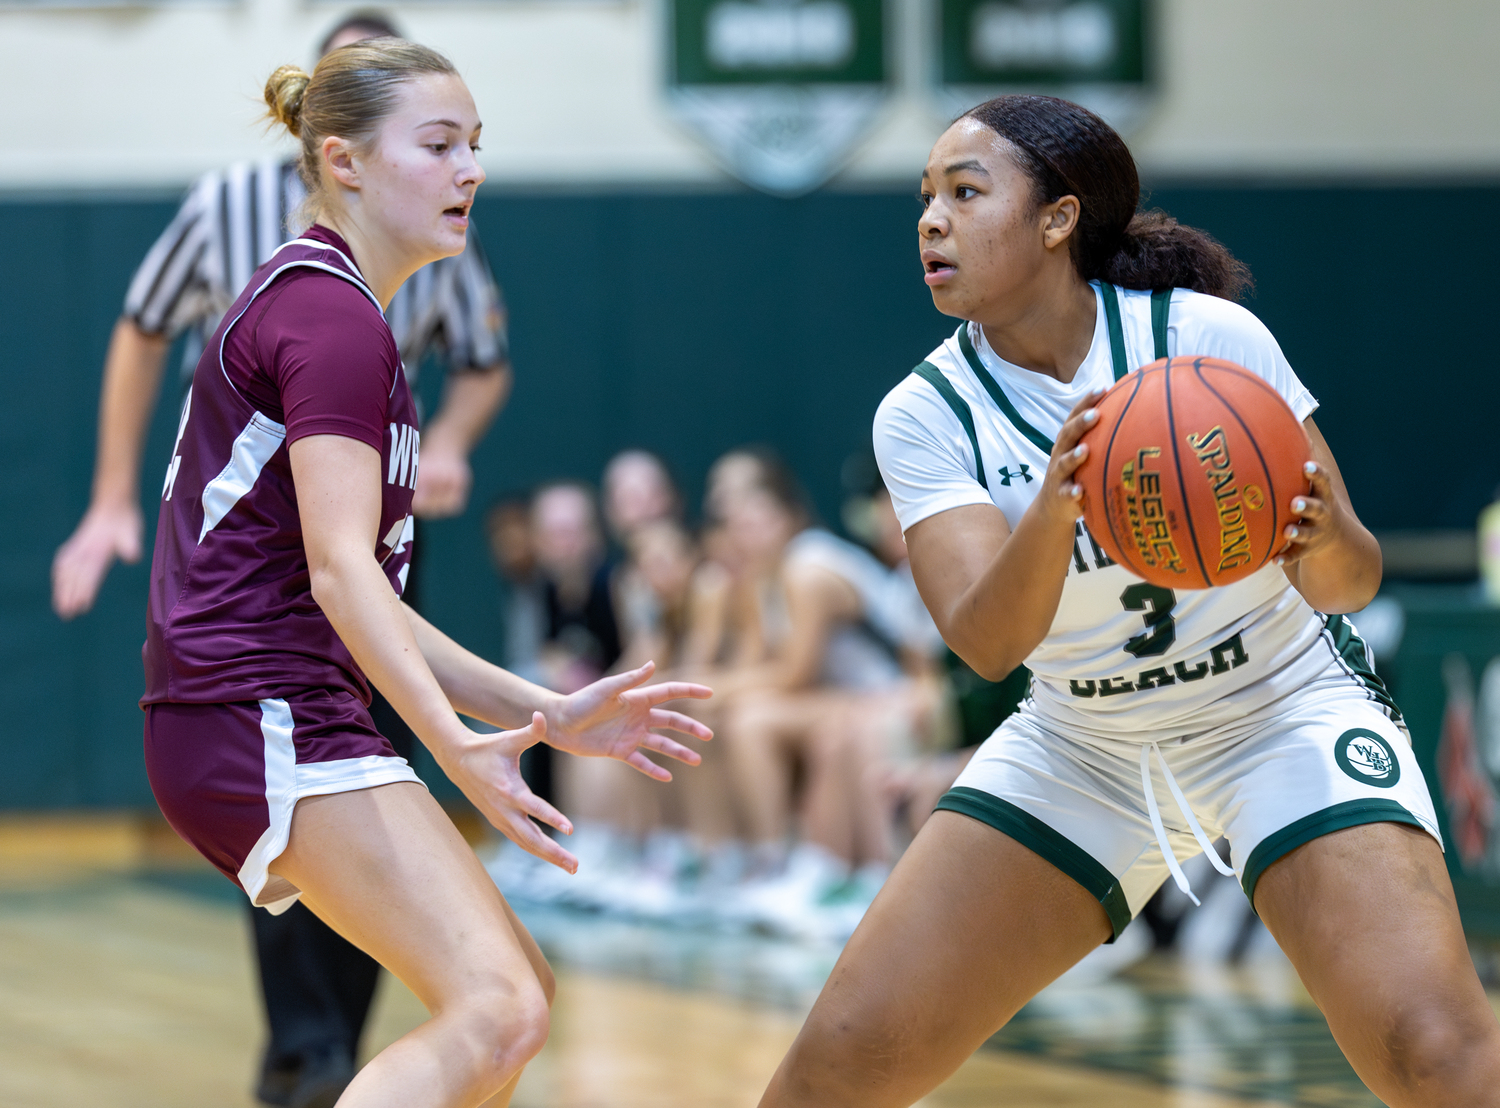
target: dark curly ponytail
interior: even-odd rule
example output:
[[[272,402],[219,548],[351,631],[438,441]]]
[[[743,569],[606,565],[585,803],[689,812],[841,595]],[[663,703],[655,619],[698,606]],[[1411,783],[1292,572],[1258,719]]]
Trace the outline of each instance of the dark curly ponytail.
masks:
[[[1249,269],[1208,233],[1182,225],[1160,210],[1137,212],[1140,194],[1137,167],[1123,139],[1098,116],[1069,101],[1047,96],[1015,95],[996,97],[964,113],[1006,139],[1016,149],[1020,167],[1035,184],[1042,204],[1069,194],[1077,197],[1081,207],[1079,225],[1070,242],[1074,263],[1084,280],[1100,279],[1132,289],[1187,288],[1235,301],[1253,284]]]

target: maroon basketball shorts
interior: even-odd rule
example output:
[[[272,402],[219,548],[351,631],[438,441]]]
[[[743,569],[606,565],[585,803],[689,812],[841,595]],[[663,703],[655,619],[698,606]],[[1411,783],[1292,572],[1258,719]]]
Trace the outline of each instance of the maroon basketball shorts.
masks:
[[[208,704],[156,703],[146,706],[145,757],[151,787],[164,815],[179,835],[243,888],[253,903],[279,915],[302,894],[291,883],[267,871],[288,843],[293,811],[299,798],[359,790],[392,783],[421,781],[374,726],[366,707],[345,691],[317,690],[284,699]]]

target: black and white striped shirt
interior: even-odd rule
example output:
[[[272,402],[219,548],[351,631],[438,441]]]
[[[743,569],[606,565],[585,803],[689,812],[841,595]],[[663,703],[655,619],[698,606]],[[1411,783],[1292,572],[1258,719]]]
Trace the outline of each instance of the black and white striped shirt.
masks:
[[[183,371],[190,377],[201,349],[256,268],[290,237],[286,223],[307,195],[293,163],[267,160],[241,163],[207,174],[195,183],[171,223],[154,244],[131,280],[124,312],[144,333],[174,337],[188,328],[193,332]],[[490,367],[509,359],[504,302],[472,225],[464,253],[428,265],[409,278],[392,300],[386,313],[411,384],[427,352],[441,350],[450,371]]]

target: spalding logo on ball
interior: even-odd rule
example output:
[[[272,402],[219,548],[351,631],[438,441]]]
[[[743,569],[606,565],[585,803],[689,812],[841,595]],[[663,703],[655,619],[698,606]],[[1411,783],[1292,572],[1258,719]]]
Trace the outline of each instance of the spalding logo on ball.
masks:
[[[1291,500],[1309,489],[1303,467],[1311,457],[1311,443],[1292,410],[1266,381],[1237,364],[1217,358],[1179,356],[1156,361],[1118,381],[1097,405],[1099,418],[1083,437],[1090,450],[1076,477],[1084,490],[1084,516],[1089,532],[1112,559],[1149,582],[1174,589],[1193,589],[1235,583],[1260,569],[1285,545],[1284,528],[1293,521]]]

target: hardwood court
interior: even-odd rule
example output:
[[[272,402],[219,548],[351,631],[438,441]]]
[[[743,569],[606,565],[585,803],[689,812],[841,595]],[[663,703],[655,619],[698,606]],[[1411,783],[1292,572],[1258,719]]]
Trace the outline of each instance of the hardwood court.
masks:
[[[19,1108],[254,1108],[247,1088],[262,1034],[243,905],[220,876],[140,835],[100,824],[51,827],[46,841],[13,823],[0,825],[0,1106]],[[1122,1108],[1242,1108],[1274,1105],[1373,1108],[1379,1103],[1357,1086],[1295,982],[1246,981],[1242,975],[1155,962],[1113,981],[1051,989],[929,1099],[926,1108],[1118,1106]],[[698,950],[684,934],[543,912],[533,926],[558,966],[559,988],[550,1043],[522,1080],[516,1108],[751,1108],[801,1022],[802,1008],[828,963],[775,944]],[[366,1041],[376,1051],[425,1017],[415,997],[387,976]],[[760,984],[712,968],[715,957],[735,965],[760,958]],[[797,988],[774,989],[777,972]],[[652,953],[669,947],[673,957],[652,960]],[[774,1004],[745,997],[780,997]]]

